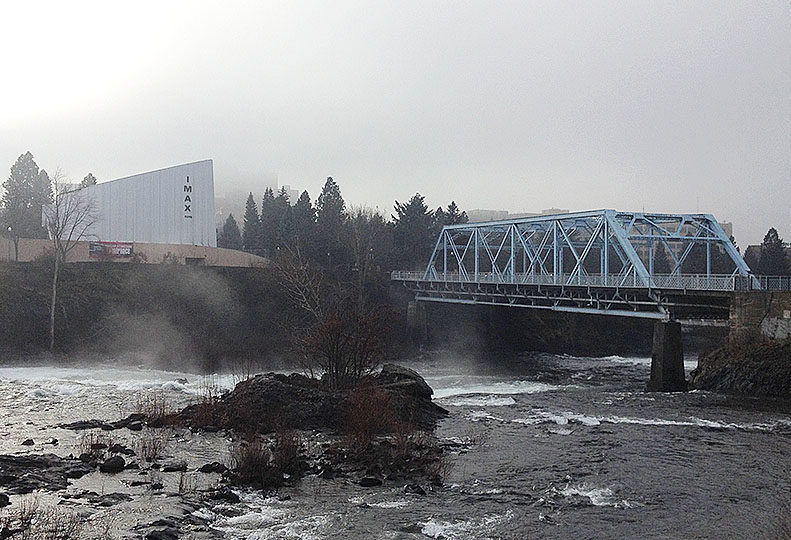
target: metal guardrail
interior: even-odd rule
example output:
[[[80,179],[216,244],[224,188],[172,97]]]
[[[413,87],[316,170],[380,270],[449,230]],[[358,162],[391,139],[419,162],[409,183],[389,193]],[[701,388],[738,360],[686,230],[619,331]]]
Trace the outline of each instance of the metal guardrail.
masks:
[[[398,281],[425,281],[439,283],[449,282],[497,284],[552,285],[611,287],[633,287],[652,289],[700,290],[713,291],[778,290],[791,290],[791,276],[757,276],[723,275],[655,275],[648,279],[633,275],[570,275],[566,274],[558,276],[542,274],[503,274],[487,272],[479,272],[477,276],[450,272],[427,276],[425,272],[403,271],[393,271],[390,279]]]

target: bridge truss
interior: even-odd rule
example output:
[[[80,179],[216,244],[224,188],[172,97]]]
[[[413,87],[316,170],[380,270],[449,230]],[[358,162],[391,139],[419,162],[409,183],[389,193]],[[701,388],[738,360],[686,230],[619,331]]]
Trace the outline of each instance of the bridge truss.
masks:
[[[425,272],[393,272],[393,279],[402,281],[415,292],[418,300],[461,303],[507,305],[587,313],[611,314],[661,319],[676,317],[727,319],[730,294],[737,288],[750,288],[752,278],[749,268],[719,223],[709,214],[663,214],[619,212],[612,209],[586,212],[539,216],[510,220],[447,226],[441,230]]]

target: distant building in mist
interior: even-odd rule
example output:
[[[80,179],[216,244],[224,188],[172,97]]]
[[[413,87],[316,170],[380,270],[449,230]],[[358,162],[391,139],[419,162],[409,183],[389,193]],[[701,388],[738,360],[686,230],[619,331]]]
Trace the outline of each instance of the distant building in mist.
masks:
[[[496,210],[478,209],[468,210],[467,215],[470,222],[482,222],[515,219],[544,215],[565,214],[571,212],[567,209],[551,208],[545,209],[538,213],[530,213],[526,212],[518,213],[512,213],[506,210]]]
[[[246,201],[250,193],[252,193],[258,209],[260,208],[264,193],[267,188],[271,188],[276,197],[281,188],[285,188],[292,206],[296,203],[301,193],[299,189],[294,189],[289,185],[279,186],[278,177],[272,174],[261,175],[260,180],[252,180],[248,178],[230,178],[223,180],[231,187],[226,187],[223,192],[217,195],[215,201],[215,220],[217,227],[221,227],[227,218],[229,214],[233,214],[237,222],[241,225],[241,221],[244,214]]]

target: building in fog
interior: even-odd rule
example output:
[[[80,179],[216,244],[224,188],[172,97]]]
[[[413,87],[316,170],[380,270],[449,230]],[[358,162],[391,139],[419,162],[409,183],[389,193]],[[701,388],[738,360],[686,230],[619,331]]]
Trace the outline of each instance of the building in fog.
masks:
[[[530,213],[526,212],[516,213],[512,213],[506,210],[498,210],[474,209],[466,211],[469,222],[480,222],[495,221],[515,219],[545,215],[564,214],[570,213],[568,209],[551,208],[542,210],[540,213]]]
[[[82,188],[77,193],[92,200],[97,210],[97,222],[88,232],[88,238],[102,242],[129,242],[216,247],[215,209],[213,164],[210,159],[139,174]]]

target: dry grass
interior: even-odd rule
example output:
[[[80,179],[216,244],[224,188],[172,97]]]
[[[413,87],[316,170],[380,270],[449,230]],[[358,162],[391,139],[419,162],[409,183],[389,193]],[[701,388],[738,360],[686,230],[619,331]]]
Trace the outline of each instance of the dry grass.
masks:
[[[114,442],[112,438],[105,434],[100,432],[86,432],[81,435],[78,441],[77,448],[78,456],[86,454],[93,459],[99,459],[104,456],[108,448],[112,446]]]
[[[300,433],[296,430],[280,429],[275,434],[274,448],[272,452],[272,458],[274,466],[282,472],[294,475],[300,474],[300,451],[302,447],[302,438]]]
[[[235,483],[243,485],[251,485],[260,489],[275,489],[283,485],[282,472],[275,466],[272,452],[267,444],[260,437],[255,437],[250,440],[239,444],[232,448],[230,455],[231,467],[234,475],[233,479]]]
[[[148,419],[149,423],[154,424],[162,422],[172,412],[172,408],[164,392],[160,391],[154,391],[150,392],[142,392],[137,394],[135,405],[135,413],[142,414]]]
[[[372,386],[358,386],[347,398],[344,408],[344,417],[342,426],[349,449],[356,453],[363,453],[377,434],[408,432],[410,427],[405,424],[398,417],[391,400],[388,394],[380,388]]]
[[[76,540],[80,538],[83,524],[77,512],[53,506],[42,508],[36,495],[20,499],[19,508],[15,511],[9,512],[0,519],[0,529],[4,538],[9,537],[24,540]]]
[[[183,495],[195,492],[197,488],[197,479],[195,475],[196,474],[188,473],[182,471],[179,476],[178,491],[179,494]]]
[[[169,431],[162,431],[158,429],[145,429],[137,443],[136,454],[149,463],[153,462],[165,452],[169,436]]]

